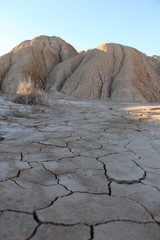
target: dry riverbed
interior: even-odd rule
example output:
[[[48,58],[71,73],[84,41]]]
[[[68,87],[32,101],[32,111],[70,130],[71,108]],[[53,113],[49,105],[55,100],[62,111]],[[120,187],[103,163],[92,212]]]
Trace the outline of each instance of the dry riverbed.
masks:
[[[95,101],[55,100],[49,107],[36,109],[32,107],[15,104],[1,97],[0,102],[0,240],[40,240],[44,239],[65,240],[75,239],[80,240],[117,240],[121,239],[126,240],[160,240],[160,114],[160,105],[156,104],[118,104],[109,102]]]

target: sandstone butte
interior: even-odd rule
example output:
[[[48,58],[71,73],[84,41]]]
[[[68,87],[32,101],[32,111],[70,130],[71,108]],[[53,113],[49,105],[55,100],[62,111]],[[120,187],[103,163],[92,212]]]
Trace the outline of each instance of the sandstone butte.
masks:
[[[160,65],[159,56],[149,57],[135,49],[118,44],[103,44],[92,50],[90,50],[79,53],[69,44],[57,37],[39,36],[30,41],[24,41],[7,54],[1,57],[0,58],[0,89],[2,93],[17,94],[28,94],[33,93],[38,90],[44,90],[48,93],[48,97],[52,99],[58,96],[63,97],[61,98],[69,97],[81,99],[99,99],[116,101],[121,102],[160,102]]]

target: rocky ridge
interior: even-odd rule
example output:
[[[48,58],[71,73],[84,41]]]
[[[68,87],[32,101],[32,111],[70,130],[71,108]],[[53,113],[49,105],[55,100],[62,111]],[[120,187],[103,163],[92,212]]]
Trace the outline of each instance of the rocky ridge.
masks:
[[[94,49],[80,54],[57,66],[51,71],[46,83],[50,84],[49,93],[51,97],[55,95],[56,91],[75,98],[90,99],[109,99],[114,101],[129,102],[160,102],[160,76],[154,67],[150,63],[145,55],[135,49],[116,44],[104,44]]]
[[[53,99],[58,97],[62,98],[95,99],[99,99],[126,102],[160,102],[160,62],[158,56],[148,57],[144,54],[133,48],[124,46],[119,44],[103,44],[94,49],[82,52],[78,54],[76,50],[70,45],[61,39],[56,37],[41,36],[29,41],[25,41],[16,47],[9,53],[1,57],[0,58],[0,88],[2,92],[12,94],[28,94],[37,92],[42,90],[47,92],[49,99]]]
[[[61,62],[77,54],[76,50],[70,45],[61,39],[57,37],[39,36],[41,37],[37,37],[30,41],[30,40],[25,41],[20,44],[7,54],[1,57],[0,58],[0,85],[1,91],[5,93],[16,94],[28,94],[34,92],[38,90],[43,90],[45,86],[47,76],[54,67]]]

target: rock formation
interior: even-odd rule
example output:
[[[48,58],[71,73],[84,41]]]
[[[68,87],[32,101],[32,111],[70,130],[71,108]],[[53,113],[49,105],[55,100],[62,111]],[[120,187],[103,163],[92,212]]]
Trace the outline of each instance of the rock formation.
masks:
[[[20,44],[7,54],[1,57],[0,58],[0,83],[2,92],[9,93],[28,94],[36,90],[43,89],[45,84],[46,79],[49,73],[56,65],[65,60],[77,54],[76,50],[72,46],[68,44],[60,38],[54,37],[41,36],[37,37],[30,41],[25,41]]]
[[[125,102],[160,102],[160,58],[156,56],[152,57],[149,57],[133,48],[120,45],[121,44],[103,44],[94,49],[79,53],[70,45],[61,39],[56,37],[41,36],[29,41],[25,41],[12,50],[11,52],[1,57],[0,58],[0,88],[2,92],[6,93],[21,94],[26,95],[40,90],[45,89],[51,99],[58,96],[85,99],[100,99]]]
[[[149,61],[158,73],[160,76],[160,56],[157,56],[155,55],[151,57],[148,57]]]
[[[131,102],[156,102],[160,101],[160,77],[157,71],[157,66],[151,63],[145,55],[135,49],[117,44],[103,44],[95,49],[84,52],[58,65],[51,71],[47,80],[47,87],[50,97],[53,97],[57,92],[71,96],[75,98],[92,99],[110,99],[114,101]]]

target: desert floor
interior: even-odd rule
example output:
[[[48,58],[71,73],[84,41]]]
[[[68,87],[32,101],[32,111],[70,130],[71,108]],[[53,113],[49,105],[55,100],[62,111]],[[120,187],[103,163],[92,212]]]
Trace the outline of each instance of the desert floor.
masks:
[[[54,100],[49,107],[32,107],[15,104],[1,97],[0,102],[0,240],[7,240],[54,240],[87,240],[91,239],[100,240],[160,240],[160,111],[160,105],[156,104],[121,104],[99,101]]]

